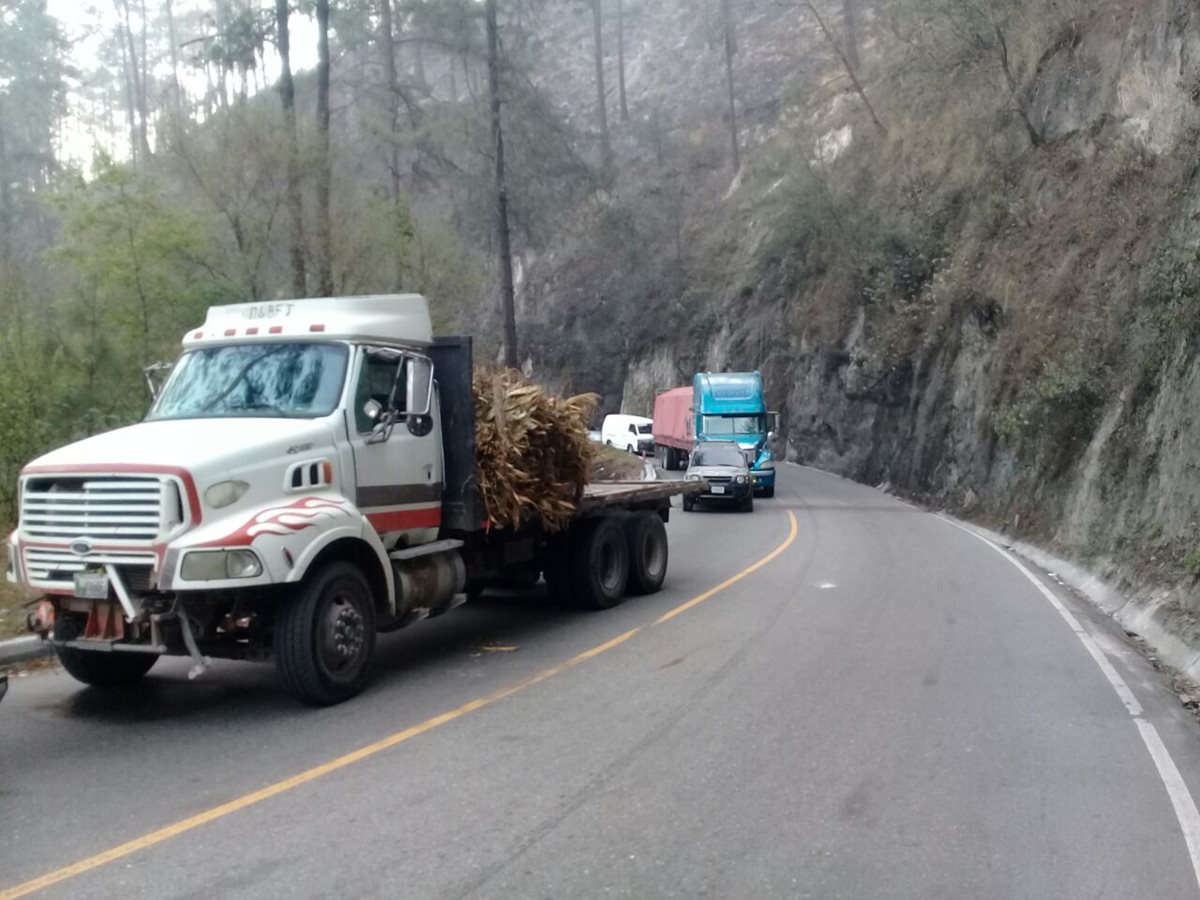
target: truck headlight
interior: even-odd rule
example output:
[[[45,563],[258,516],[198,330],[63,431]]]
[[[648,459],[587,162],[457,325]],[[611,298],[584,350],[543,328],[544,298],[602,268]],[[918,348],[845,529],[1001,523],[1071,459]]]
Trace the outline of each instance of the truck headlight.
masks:
[[[238,501],[246,492],[249,488],[249,484],[239,480],[227,480],[213,485],[206,489],[204,496],[205,502],[214,509],[224,508]]]
[[[686,480],[691,481],[698,481],[702,480],[700,475],[696,474],[689,474],[686,476]]]
[[[743,475],[736,475],[733,481],[737,484],[747,484],[747,477]]]
[[[242,549],[232,550],[196,551],[187,553],[184,557],[180,573],[181,579],[185,581],[216,581],[256,577],[262,574],[263,568],[260,560],[253,551]]]

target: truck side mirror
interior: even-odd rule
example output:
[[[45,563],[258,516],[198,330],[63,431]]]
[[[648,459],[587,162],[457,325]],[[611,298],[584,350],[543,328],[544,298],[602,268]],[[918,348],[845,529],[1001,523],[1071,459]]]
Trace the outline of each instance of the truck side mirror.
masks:
[[[424,417],[429,415],[432,409],[433,387],[433,362],[426,357],[414,357],[407,358],[406,398],[404,414],[411,417]]]
[[[146,385],[153,403],[157,401],[173,370],[174,362],[160,362],[144,367],[143,372]]]

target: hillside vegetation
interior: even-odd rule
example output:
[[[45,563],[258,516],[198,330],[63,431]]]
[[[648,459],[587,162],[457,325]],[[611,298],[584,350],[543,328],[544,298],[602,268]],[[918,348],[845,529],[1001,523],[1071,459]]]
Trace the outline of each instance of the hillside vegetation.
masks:
[[[645,410],[653,393],[701,368],[763,368],[774,405],[783,411],[787,456],[928,498],[1089,559],[1111,560],[1128,572],[1189,585],[1200,573],[1197,384],[1200,380],[1197,195],[1200,82],[1200,24],[1193,4],[1176,0],[1026,2],[1022,0],[889,0],[868,11],[859,77],[870,109],[830,52],[794,78],[750,159],[702,214],[688,217],[683,243],[689,247],[673,316],[635,338],[623,400],[631,412]],[[811,28],[804,37],[818,54],[823,37]]]

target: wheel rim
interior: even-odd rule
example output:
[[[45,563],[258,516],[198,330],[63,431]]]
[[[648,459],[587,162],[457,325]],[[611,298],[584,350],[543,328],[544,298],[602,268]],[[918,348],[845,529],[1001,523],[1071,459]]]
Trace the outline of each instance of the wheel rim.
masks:
[[[603,541],[599,549],[600,555],[600,582],[606,593],[611,594],[620,590],[623,582],[618,547],[614,541]]]
[[[657,579],[662,573],[665,568],[666,560],[665,544],[651,531],[646,535],[643,545],[643,555],[644,567],[648,575],[653,579]]]
[[[365,618],[349,591],[338,590],[333,592],[323,610],[318,623],[317,648],[323,669],[335,680],[352,676],[360,666],[365,653],[367,635]]]

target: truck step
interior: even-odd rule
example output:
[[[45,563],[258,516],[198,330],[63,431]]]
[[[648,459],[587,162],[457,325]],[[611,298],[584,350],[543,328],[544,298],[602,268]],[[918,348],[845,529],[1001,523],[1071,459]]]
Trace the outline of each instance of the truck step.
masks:
[[[390,559],[398,561],[410,560],[434,554],[456,550],[462,547],[464,543],[460,540],[448,539],[401,550],[394,551],[389,554]]]

